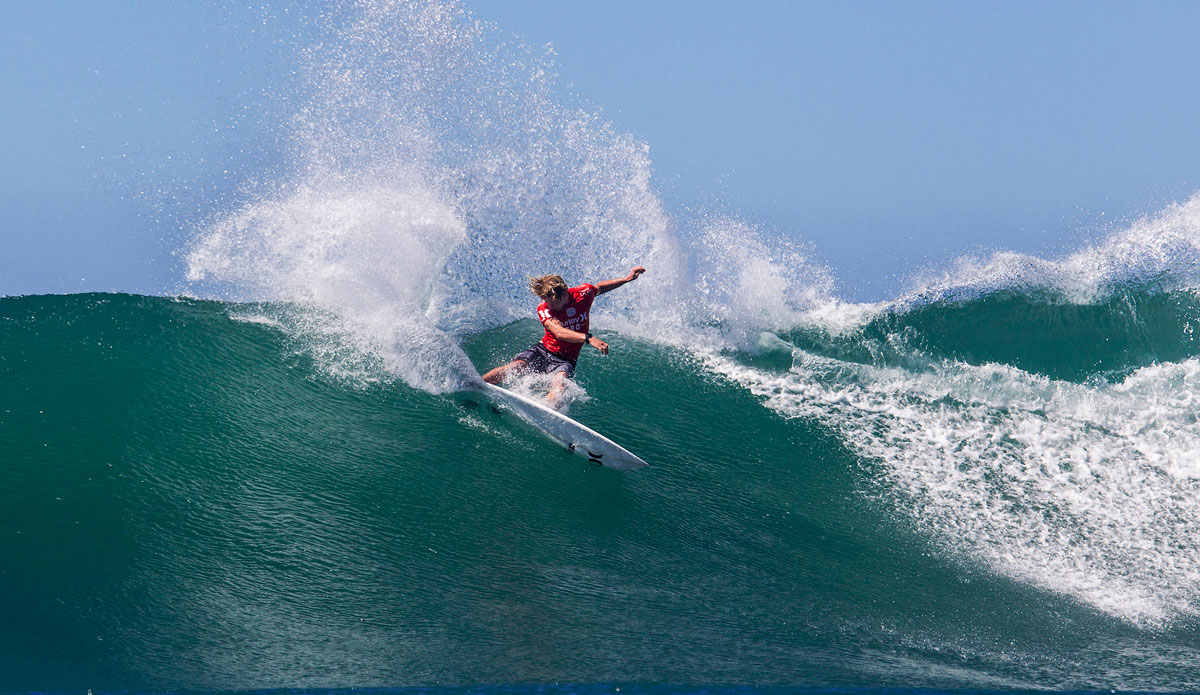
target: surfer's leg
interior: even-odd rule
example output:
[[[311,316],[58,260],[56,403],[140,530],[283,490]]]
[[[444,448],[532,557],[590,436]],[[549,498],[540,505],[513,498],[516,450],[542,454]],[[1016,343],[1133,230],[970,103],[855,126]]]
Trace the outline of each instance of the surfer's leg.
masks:
[[[548,373],[552,375],[552,382],[547,394],[547,399],[551,407],[557,409],[561,403],[562,397],[566,387],[567,380],[574,377],[575,363],[569,360],[557,358],[549,366]]]
[[[502,381],[506,379],[512,371],[518,371],[525,367],[526,362],[521,360],[515,360],[502,366],[493,369],[484,374],[481,378],[486,382],[495,385],[499,385]]]
[[[552,408],[557,409],[560,403],[564,389],[569,375],[565,372],[560,371],[553,374],[551,385],[547,394],[547,400]]]
[[[509,363],[491,370],[481,377],[485,382],[496,385],[505,380],[511,375],[529,369],[535,371],[545,371],[544,348],[538,343],[514,356]]]

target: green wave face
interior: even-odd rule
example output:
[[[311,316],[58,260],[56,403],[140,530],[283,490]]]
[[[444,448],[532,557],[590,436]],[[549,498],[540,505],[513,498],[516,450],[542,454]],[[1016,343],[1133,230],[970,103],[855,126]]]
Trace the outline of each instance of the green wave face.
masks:
[[[1090,378],[1122,379],[1134,370],[1160,362],[1176,362],[1200,354],[1195,334],[1200,314],[1200,300],[1193,291],[1155,292],[1148,289],[1123,289],[1094,303],[1076,303],[1047,292],[1002,291],[969,300],[933,303],[888,311],[849,335],[831,338],[822,331],[798,330],[788,335],[799,346],[838,358],[875,364],[911,364],[914,359],[958,360],[977,365],[999,363],[1052,378],[1082,383]]]
[[[435,396],[390,379],[348,380],[321,368],[321,358],[240,305],[122,295],[0,299],[0,690],[208,689],[479,683],[601,682],[776,683],[958,687],[1100,687],[1182,689],[1195,686],[1193,601],[1166,567],[1191,563],[1187,535],[1167,535],[1132,553],[1160,574],[1120,574],[1119,535],[1102,521],[1046,502],[1036,485],[1019,486],[1001,454],[960,483],[998,487],[997,497],[922,496],[913,477],[925,472],[883,444],[925,452],[899,421],[921,417],[920,432],[957,417],[973,427],[1031,425],[917,389],[935,367],[840,361],[801,344],[790,365],[770,355],[700,355],[612,335],[613,356],[584,355],[577,380],[591,399],[575,401],[570,414],[640,454],[652,467],[626,474],[588,465],[469,392]],[[1167,329],[1180,297],[1138,299],[1139,345],[1062,359],[1049,346],[1082,344],[1082,326],[1127,325],[1120,303],[1072,309],[1009,298],[931,306],[874,321],[866,332],[920,333],[925,354],[987,362],[1004,358],[1051,375],[1079,377],[1093,364],[1133,376],[1080,389],[1118,389],[1139,376],[1147,355],[1192,355]],[[1166,593],[1158,602],[1123,614],[1070,583],[1056,585],[1039,575],[1039,554],[1076,572],[1093,566],[1096,582],[1134,603],[1139,591]],[[463,347],[481,369],[536,340],[537,324],[526,321],[472,336]],[[887,396],[911,414],[874,413],[824,396],[839,389],[871,391],[898,369],[907,390]],[[1042,358],[1032,341],[1016,346],[997,324],[1017,325],[1021,309],[1069,318],[1032,320],[1049,345]],[[1005,525],[1022,521],[1022,504],[1053,522],[1040,547]],[[1087,548],[1112,554],[1089,566],[1064,549]],[[810,409],[788,410],[795,388],[807,384]],[[1007,496],[1012,510],[982,510]],[[1006,566],[996,548],[1023,556]],[[1182,494],[1190,483],[1162,472]]]

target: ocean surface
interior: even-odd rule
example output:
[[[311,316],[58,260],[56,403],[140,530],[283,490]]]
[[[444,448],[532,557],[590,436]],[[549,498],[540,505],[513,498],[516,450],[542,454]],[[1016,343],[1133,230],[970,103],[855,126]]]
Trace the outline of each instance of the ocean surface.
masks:
[[[1192,292],[1122,291],[1112,300],[1083,306],[1009,291],[889,310],[837,335],[810,327],[776,335],[759,351],[690,352],[605,330],[612,355],[584,354],[570,414],[634,450],[652,465],[636,472],[615,472],[576,458],[470,390],[429,393],[378,372],[332,372],[277,321],[288,308],[175,298],[99,294],[0,298],[0,626],[0,690],[135,690],[517,683],[786,684],[978,688],[1191,689],[1198,687],[1196,446],[1200,361],[1190,335],[1200,301]],[[541,328],[525,319],[470,336],[464,350],[482,369],[525,347]]]
[[[892,689],[1200,690],[1200,196],[1105,230],[1052,258],[998,249],[913,276],[896,296],[873,304],[851,301],[803,240],[714,209],[673,209],[658,196],[648,147],[557,87],[551,54],[528,47],[453,3],[368,0],[330,5],[295,43],[293,80],[270,91],[275,164],[230,169],[234,191],[191,213],[177,252],[178,284],[153,297],[117,293],[0,297],[0,692],[223,691],[427,687],[443,693],[674,692],[888,692]],[[643,277],[596,300],[591,329],[612,346],[609,357],[585,350],[565,408],[649,462],[644,470],[617,473],[569,454],[477,392],[478,376],[540,338],[525,278],[554,271],[573,284],[623,277],[634,264],[649,268]],[[509,385],[535,397],[547,384],[528,377]]]

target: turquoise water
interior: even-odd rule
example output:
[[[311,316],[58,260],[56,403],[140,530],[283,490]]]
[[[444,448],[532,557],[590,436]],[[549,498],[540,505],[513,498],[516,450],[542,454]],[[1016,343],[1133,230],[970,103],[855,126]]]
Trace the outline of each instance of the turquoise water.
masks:
[[[93,295],[0,298],[0,534],[5,549],[0,578],[0,689],[7,691],[153,690],[493,683],[699,683],[960,688],[1185,689],[1197,687],[1193,587],[1151,584],[1196,563],[1190,526],[1137,529],[1150,544],[1141,559],[1161,570],[1141,577],[1104,553],[1119,531],[1055,508],[997,464],[987,480],[1066,534],[1038,546],[1006,531],[1023,512],[980,509],[956,497],[919,497],[891,470],[904,462],[863,454],[832,401],[825,415],[788,415],[729,374],[748,369],[768,380],[798,377],[791,348],[704,357],[609,333],[615,357],[584,356],[578,380],[591,399],[575,401],[570,414],[642,455],[652,467],[627,474],[587,464],[466,390],[432,395],[393,379],[353,380],[325,369],[285,331],[262,319],[273,307],[141,296]],[[888,314],[830,342],[825,354],[864,351],[893,329],[912,341],[974,356],[1020,350],[960,328],[949,345],[938,336],[946,323],[1006,321],[1014,300],[985,298]],[[1103,355],[1018,354],[1030,367],[1071,375],[1094,367],[1135,373],[1157,350],[1179,359],[1175,309],[1162,309],[1156,323]],[[529,319],[471,336],[464,347],[481,368],[521,348],[539,328]],[[1138,606],[1114,607],[1090,597],[1088,584],[1055,583],[1036,572],[1090,544],[1076,567]],[[1122,310],[1023,302],[1071,335],[1077,313],[1096,310],[1116,325]],[[988,523],[942,528],[940,513],[998,515]],[[895,370],[889,357],[856,363],[841,356],[843,367]],[[1182,307],[1186,296],[1140,298],[1147,306]],[[1149,489],[1143,502],[1174,514],[1174,503]],[[810,372],[831,391],[849,387],[840,377]],[[1092,381],[1080,386],[1098,393],[1120,388],[1122,381]],[[914,379],[948,363],[928,356],[928,366],[906,368]],[[795,354],[821,357],[812,330]],[[1191,495],[1192,477],[1169,481],[1176,496]],[[1002,546],[1019,559],[1008,565],[988,545]],[[877,428],[904,416],[879,411]]]

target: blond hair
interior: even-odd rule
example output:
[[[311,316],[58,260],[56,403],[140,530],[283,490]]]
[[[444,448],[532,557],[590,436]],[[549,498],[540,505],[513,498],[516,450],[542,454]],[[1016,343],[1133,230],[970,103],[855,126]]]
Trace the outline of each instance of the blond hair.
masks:
[[[546,275],[542,276],[529,278],[529,287],[532,292],[540,298],[547,299],[554,295],[559,288],[565,292],[568,288],[566,282],[560,275]]]

